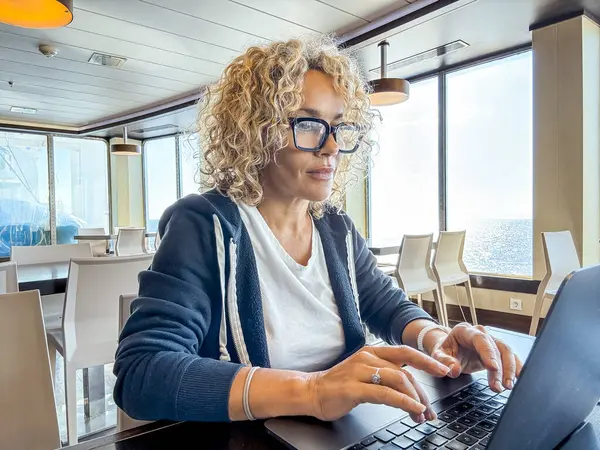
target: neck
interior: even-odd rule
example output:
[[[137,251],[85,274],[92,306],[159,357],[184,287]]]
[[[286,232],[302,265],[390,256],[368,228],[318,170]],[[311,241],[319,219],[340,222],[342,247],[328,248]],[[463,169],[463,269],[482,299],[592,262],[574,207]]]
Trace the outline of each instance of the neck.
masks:
[[[305,230],[309,221],[308,210],[309,202],[304,199],[300,199],[296,198],[290,199],[279,198],[270,196],[264,196],[263,200],[258,209],[271,229],[275,232],[279,232],[286,234],[301,235]]]

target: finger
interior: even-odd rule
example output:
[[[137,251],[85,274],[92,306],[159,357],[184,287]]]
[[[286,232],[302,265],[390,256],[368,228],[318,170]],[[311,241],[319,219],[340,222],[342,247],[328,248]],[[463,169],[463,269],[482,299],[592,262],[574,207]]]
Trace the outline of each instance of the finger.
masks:
[[[461,366],[460,361],[454,357],[447,354],[443,349],[439,348],[433,352],[431,356],[438,361],[450,368],[447,376],[451,378],[456,378],[462,374]]]
[[[504,388],[509,389],[513,389],[514,385],[514,379],[516,375],[516,359],[514,354],[511,348],[502,341],[496,338],[495,341],[496,345],[500,353],[502,361],[503,373],[503,384]]]
[[[368,351],[380,358],[396,364],[397,366],[408,365],[417,369],[422,370],[434,376],[440,377],[444,376],[448,373],[449,368],[427,355],[407,346],[398,346],[394,347],[368,347]]]
[[[424,414],[424,418],[427,420],[433,420],[437,419],[437,415],[431,406],[429,399],[425,391],[422,387],[410,372],[402,370],[405,374],[414,387],[416,391],[419,396],[420,402],[426,406],[427,408]]]
[[[421,403],[416,401],[407,395],[399,392],[387,386],[378,385],[366,383],[361,383],[357,393],[358,400],[362,403],[366,403],[381,404],[401,409],[417,417],[424,413],[426,411],[426,407]]]
[[[523,366],[523,364],[518,356],[515,353],[516,366],[516,370],[515,375],[516,373],[516,378],[520,377]]]
[[[471,340],[473,349],[477,352],[484,367],[489,371],[501,371],[501,359],[496,345],[493,339],[487,333],[484,327],[478,326],[472,328],[467,332],[473,335]]]

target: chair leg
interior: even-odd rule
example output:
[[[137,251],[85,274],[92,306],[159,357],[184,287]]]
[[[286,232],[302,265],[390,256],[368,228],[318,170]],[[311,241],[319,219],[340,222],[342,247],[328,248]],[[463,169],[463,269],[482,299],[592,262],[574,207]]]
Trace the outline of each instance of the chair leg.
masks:
[[[464,284],[466,291],[467,298],[468,300],[471,313],[472,320],[472,324],[474,325],[478,325],[477,315],[470,280],[467,280]]]
[[[423,307],[422,294],[417,294],[417,303],[420,308],[423,309]]]
[[[65,386],[66,408],[67,430],[67,435],[68,445],[72,445],[77,444],[78,440],[77,429],[77,391],[76,384],[77,386],[76,369],[70,366],[65,359]]]
[[[529,332],[529,335],[536,336],[542,309],[545,297],[543,290],[542,292],[535,296],[536,297],[532,319]]]
[[[443,287],[440,289],[434,289],[433,294],[434,298],[438,315],[438,320],[441,325],[448,327],[449,325],[448,317],[446,308],[446,304],[444,294]]]

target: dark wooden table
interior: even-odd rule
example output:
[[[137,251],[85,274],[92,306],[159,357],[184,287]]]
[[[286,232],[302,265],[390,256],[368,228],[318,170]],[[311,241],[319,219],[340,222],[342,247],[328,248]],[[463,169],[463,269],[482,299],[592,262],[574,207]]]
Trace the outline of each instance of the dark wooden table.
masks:
[[[35,290],[39,290],[41,295],[51,295],[65,292],[69,268],[69,262],[59,262],[57,263],[49,263],[19,266],[17,267],[19,288],[20,291]]]
[[[162,421],[148,424],[134,429],[82,443],[68,448],[70,450],[153,450],[164,449],[175,450],[182,449],[225,450],[235,450],[242,449],[247,450],[286,449],[283,445],[268,434],[262,422],[223,424],[201,423],[189,422],[175,423]],[[521,358],[525,360],[531,348],[534,338],[527,335],[491,328],[492,334],[507,342]],[[600,436],[600,407],[597,408],[589,419],[596,431]]]

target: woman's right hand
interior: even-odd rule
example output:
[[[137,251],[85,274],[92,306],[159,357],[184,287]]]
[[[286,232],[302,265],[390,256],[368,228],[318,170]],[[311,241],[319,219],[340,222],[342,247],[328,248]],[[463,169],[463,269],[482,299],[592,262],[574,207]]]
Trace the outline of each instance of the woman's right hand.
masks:
[[[436,416],[423,389],[409,372],[401,368],[405,364],[442,378],[449,372],[449,368],[430,357],[410,347],[404,346],[394,347],[365,347],[345,360],[328,370],[311,374],[308,384],[310,399],[314,416],[322,420],[331,421],[344,416],[361,403],[383,404],[401,409],[409,413],[414,421],[420,423],[426,420],[434,420]],[[372,377],[379,368],[380,384],[373,384]]]

